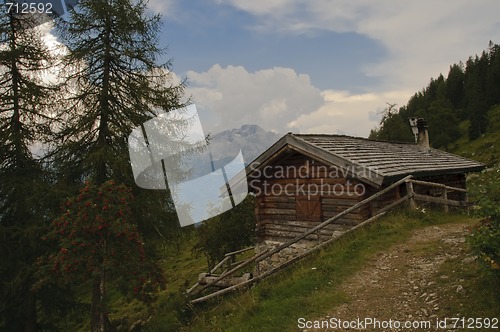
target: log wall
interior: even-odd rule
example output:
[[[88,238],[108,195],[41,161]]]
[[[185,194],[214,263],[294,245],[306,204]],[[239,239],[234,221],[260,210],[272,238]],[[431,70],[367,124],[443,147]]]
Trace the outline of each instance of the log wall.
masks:
[[[250,185],[257,196],[256,214],[257,218],[257,242],[267,241],[285,242],[341,212],[357,203],[363,199],[367,190],[365,185],[355,179],[349,178],[349,174],[339,168],[329,166],[299,154],[295,153],[286,155],[278,164],[267,166],[266,170],[261,172],[259,178],[250,179]],[[342,232],[360,223],[367,214],[362,211],[357,211],[349,214],[302,241],[303,245],[310,241],[316,244],[318,240],[324,240],[331,237],[337,232]]]

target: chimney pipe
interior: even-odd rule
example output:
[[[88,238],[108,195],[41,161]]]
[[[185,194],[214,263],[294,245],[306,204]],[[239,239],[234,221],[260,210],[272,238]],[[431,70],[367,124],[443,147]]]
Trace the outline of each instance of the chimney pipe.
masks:
[[[417,121],[418,136],[418,140],[417,144],[421,149],[426,151],[430,150],[430,146],[429,139],[427,122],[423,118],[419,118]]]
[[[414,117],[410,117],[408,120],[413,134],[415,139],[415,143],[418,143],[418,135],[417,122],[418,118]]]

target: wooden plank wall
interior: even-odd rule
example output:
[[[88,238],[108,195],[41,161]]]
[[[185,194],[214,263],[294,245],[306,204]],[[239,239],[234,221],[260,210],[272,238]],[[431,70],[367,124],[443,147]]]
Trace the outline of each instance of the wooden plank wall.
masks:
[[[296,153],[293,153],[282,159],[279,164],[273,165],[276,177],[270,176],[270,167],[266,173],[267,177],[262,174],[260,179],[252,184],[255,189],[256,185],[262,190],[257,198],[256,214],[257,218],[257,240],[268,240],[284,242],[299,235],[360,201],[364,198],[362,185],[359,181],[345,177],[341,171]],[[364,219],[365,215],[364,211],[356,211],[345,216],[333,224],[326,227],[317,233],[310,236],[305,240],[316,241],[320,238],[330,238],[335,231],[344,231],[358,224]],[[297,218],[296,201],[299,195],[303,200],[305,195],[320,196],[321,204],[321,214],[317,220]],[[283,168],[289,171],[283,172]]]

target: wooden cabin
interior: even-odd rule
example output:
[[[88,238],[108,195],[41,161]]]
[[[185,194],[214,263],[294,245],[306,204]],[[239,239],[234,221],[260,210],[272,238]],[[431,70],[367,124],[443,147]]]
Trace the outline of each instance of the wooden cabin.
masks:
[[[483,164],[439,150],[430,148],[424,138],[419,144],[386,142],[340,135],[321,135],[288,133],[250,164],[246,168],[249,190],[256,195],[257,243],[283,243],[299,235],[401,179],[409,175],[418,180],[444,184],[451,187],[465,188],[465,178],[467,173],[480,171],[485,167]],[[301,242],[306,246],[308,242],[317,243],[318,237],[332,237],[358,224],[372,215],[378,210],[405,195],[407,188],[403,185],[383,195],[365,207],[346,215],[323,229],[317,234],[312,234]],[[432,188],[415,186],[415,192],[430,196],[443,194]],[[449,193],[449,200],[466,201],[465,192]]]

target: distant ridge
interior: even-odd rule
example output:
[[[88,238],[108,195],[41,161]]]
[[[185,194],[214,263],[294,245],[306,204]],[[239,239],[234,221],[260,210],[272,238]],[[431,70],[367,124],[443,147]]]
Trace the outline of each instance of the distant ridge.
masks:
[[[209,145],[213,160],[221,164],[229,162],[236,157],[239,151],[241,150],[246,166],[278,140],[281,136],[273,132],[264,130],[259,125],[244,125],[237,129],[232,129],[223,131],[212,136],[209,141]]]

